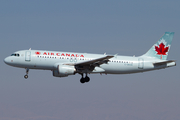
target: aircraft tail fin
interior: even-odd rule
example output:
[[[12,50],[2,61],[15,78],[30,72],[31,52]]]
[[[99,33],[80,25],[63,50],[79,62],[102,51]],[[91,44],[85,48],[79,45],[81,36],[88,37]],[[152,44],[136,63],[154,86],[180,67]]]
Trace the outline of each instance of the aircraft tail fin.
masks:
[[[166,60],[168,55],[168,53],[170,49],[171,44],[174,34],[174,32],[165,32],[165,34],[156,42],[157,43],[153,45],[149,50],[149,51],[142,56],[147,57],[154,57],[159,59]]]

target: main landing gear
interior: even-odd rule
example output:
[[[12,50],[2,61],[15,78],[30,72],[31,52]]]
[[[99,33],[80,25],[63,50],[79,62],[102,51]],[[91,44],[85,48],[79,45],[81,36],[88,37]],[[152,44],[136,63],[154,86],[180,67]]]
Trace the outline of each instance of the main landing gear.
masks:
[[[81,73],[82,77],[80,80],[81,83],[89,82],[90,80],[91,79],[87,76],[87,72],[86,74],[86,77],[83,77],[83,73],[82,75]]]
[[[24,78],[27,79],[28,78],[28,74],[29,70],[30,69],[26,68],[26,75],[24,75]]]

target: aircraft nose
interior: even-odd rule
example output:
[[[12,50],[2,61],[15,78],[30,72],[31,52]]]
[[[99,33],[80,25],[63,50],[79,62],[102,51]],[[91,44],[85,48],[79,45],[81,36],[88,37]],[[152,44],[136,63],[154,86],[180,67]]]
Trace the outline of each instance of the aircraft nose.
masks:
[[[10,61],[9,57],[6,57],[4,60],[5,63],[8,64],[10,63]]]

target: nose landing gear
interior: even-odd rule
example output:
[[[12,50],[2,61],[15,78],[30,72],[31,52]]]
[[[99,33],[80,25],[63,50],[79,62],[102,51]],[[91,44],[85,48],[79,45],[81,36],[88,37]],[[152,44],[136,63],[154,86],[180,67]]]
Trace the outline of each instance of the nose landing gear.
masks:
[[[81,73],[82,77],[80,80],[81,83],[89,82],[90,80],[91,79],[87,76],[87,72],[86,74],[86,77],[83,77],[83,73],[82,75]]]
[[[26,75],[24,75],[24,78],[27,79],[28,78],[28,74],[29,70],[30,69],[26,68]]]

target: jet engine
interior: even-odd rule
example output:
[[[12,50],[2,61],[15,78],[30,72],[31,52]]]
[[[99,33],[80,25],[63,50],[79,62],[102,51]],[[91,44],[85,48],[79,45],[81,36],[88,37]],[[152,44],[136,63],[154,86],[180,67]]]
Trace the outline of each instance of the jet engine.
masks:
[[[53,76],[56,77],[67,77],[69,75],[74,75],[76,70],[74,66],[62,65],[58,65],[57,68],[57,70],[53,70]]]

